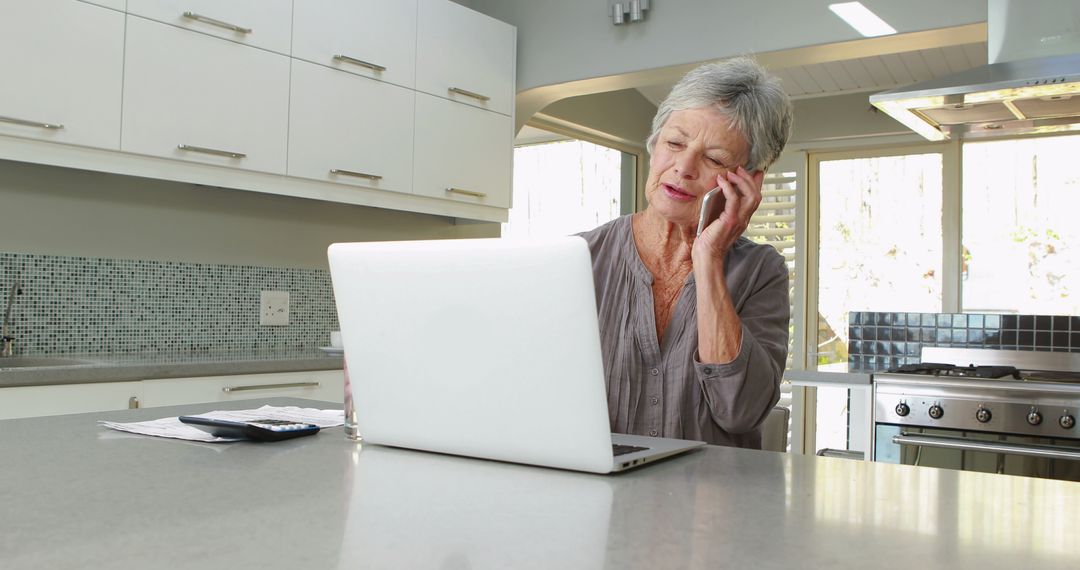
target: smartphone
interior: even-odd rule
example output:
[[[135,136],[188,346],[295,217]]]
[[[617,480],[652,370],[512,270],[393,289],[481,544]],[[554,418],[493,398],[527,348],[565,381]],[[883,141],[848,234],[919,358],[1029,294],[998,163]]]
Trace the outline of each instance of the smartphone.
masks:
[[[724,209],[725,203],[725,199],[720,187],[716,187],[705,194],[701,204],[699,223],[696,235],[700,236],[701,234],[708,225],[717,219]]]

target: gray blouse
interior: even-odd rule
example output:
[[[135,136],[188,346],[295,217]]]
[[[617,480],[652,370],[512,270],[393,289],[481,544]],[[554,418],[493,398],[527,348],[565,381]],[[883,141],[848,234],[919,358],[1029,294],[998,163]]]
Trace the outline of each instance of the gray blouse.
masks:
[[[770,246],[755,243],[741,236],[733,246],[725,262],[725,276],[735,309],[742,322],[742,341],[738,356],[728,364],[698,363],[695,278],[691,272],[676,303],[664,339],[657,339],[652,289],[653,278],[641,259],[632,235],[631,216],[624,216],[581,235],[588,242],[592,257],[611,428],[613,432],[701,440],[713,444],[761,448],[761,425],[779,398],[779,384],[786,362],[789,314],[788,271],[784,258]]]

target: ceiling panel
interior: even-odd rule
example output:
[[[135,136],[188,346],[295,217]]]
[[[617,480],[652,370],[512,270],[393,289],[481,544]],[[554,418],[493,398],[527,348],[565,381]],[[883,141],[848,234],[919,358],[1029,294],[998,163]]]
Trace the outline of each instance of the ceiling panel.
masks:
[[[853,59],[839,62],[848,74],[860,89],[865,89],[877,85],[871,73],[869,72],[861,59]]]
[[[790,75],[801,87],[804,93],[810,95],[819,95],[825,92],[805,66],[797,66],[787,69]]]
[[[898,54],[886,54],[879,57],[893,78],[895,83],[902,84],[914,83],[915,79],[910,72]]]
[[[915,81],[925,81],[934,77],[927,63],[923,56],[926,51],[919,51],[915,52],[908,52],[899,54],[899,55],[905,66],[911,74]]]
[[[855,81],[847,71],[841,62],[827,62],[822,65],[827,73],[832,79],[838,90],[845,91],[850,91],[860,88],[859,84]]]
[[[987,63],[987,47],[985,42],[914,50],[903,52],[770,69],[770,71],[781,79],[783,87],[791,98],[816,97],[861,91],[878,91],[892,89],[904,85],[957,73]],[[638,90],[656,105],[670,90],[671,84],[642,87]]]
[[[940,49],[934,49],[926,50],[923,54],[923,59],[928,67],[932,77],[939,77],[955,73],[950,66],[945,56],[944,52]]]
[[[959,46],[949,46],[941,49],[943,56],[951,72],[954,73],[970,68],[972,65],[964,51],[963,47]]]

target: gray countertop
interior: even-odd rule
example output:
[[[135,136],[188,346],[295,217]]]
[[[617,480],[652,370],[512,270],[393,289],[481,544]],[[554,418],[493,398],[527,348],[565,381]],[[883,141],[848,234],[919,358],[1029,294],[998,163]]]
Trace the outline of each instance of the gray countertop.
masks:
[[[315,436],[274,443],[209,444],[161,439],[103,430],[96,420],[134,421],[226,408],[248,408],[263,404],[335,407],[332,403],[273,398],[264,402],[236,402],[0,421],[0,569],[124,568],[495,568],[624,569],[647,568],[981,568],[1080,568],[1080,535],[1074,523],[1080,508],[1080,484],[1065,482],[719,447],[711,447],[618,475],[593,475],[360,445],[345,440],[340,429],[328,429]]]
[[[318,349],[295,350],[238,351],[166,352],[127,354],[55,355],[59,357],[84,360],[87,364],[17,368],[4,368],[4,361],[0,358],[0,388],[5,387],[139,380],[158,378],[178,378],[182,377],[343,369],[343,358],[339,355],[329,355]]]

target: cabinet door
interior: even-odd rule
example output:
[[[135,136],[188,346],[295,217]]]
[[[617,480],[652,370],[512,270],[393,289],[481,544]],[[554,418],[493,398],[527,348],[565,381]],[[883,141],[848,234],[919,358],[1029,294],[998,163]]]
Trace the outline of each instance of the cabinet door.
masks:
[[[122,151],[280,174],[284,174],[286,164],[289,74],[289,58],[280,55],[128,15],[126,60],[124,86]]]
[[[0,0],[0,83],[0,135],[9,135],[117,150],[120,142],[120,99],[123,71],[124,14],[76,0]]]
[[[416,127],[414,161],[414,193],[428,196],[499,207],[509,207],[511,194],[512,126],[510,117],[417,92],[415,119]]]
[[[115,382],[0,388],[0,419],[118,410],[136,406],[141,394],[141,382]]]
[[[411,90],[293,59],[288,165],[288,175],[371,187],[408,193],[412,185],[412,160],[414,94]]]
[[[297,58],[349,72],[411,88],[415,81],[416,29],[417,0],[303,0],[296,3],[294,10],[292,55]]]
[[[142,407],[152,407],[196,403],[256,399],[275,397],[294,397],[339,402],[343,402],[344,390],[344,376],[341,370],[258,374],[145,380],[143,384]]]
[[[126,7],[126,0],[81,0],[88,3],[95,4],[116,10],[120,11],[124,11]]]
[[[290,53],[292,0],[230,0],[226,2],[219,0],[127,0],[127,12],[161,22],[288,55]]]
[[[416,89],[435,95],[509,115],[513,108],[515,88],[515,51],[516,31],[514,27],[447,0],[420,0],[418,17]]]

